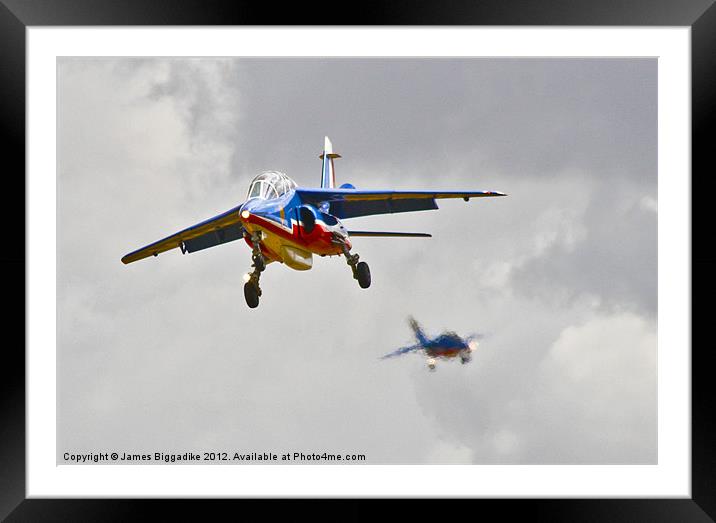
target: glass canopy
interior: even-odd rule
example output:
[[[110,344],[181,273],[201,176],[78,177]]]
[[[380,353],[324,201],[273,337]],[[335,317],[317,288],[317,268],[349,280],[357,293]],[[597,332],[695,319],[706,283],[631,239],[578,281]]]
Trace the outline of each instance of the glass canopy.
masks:
[[[269,199],[278,198],[296,187],[296,183],[285,174],[277,171],[267,171],[255,177],[251,183],[247,195],[247,200],[253,198]]]

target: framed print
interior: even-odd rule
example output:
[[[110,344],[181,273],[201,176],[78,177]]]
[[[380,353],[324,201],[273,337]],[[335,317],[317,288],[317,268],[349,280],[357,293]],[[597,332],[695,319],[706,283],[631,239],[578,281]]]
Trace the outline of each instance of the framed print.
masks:
[[[692,274],[701,292],[710,290],[713,256],[693,232],[710,222],[691,197],[709,194],[703,165],[712,115],[715,10],[710,2],[671,3],[649,8],[627,2],[612,10],[577,4],[457,3],[450,7],[374,4],[339,26],[324,11],[314,20],[297,8],[274,14],[254,5],[177,3],[171,12],[158,3],[6,2],[2,12],[5,144],[15,172],[13,193],[24,192],[27,210],[5,205],[6,223],[25,215],[24,256],[8,241],[4,262],[7,272],[25,270],[25,344],[11,344],[5,399],[3,515],[12,520],[110,518],[142,510],[136,498],[323,499],[349,499],[357,517],[360,498],[461,499],[509,513],[527,510],[550,520],[574,520],[587,512],[600,519],[705,521],[715,513],[712,433],[705,349],[693,339]]]

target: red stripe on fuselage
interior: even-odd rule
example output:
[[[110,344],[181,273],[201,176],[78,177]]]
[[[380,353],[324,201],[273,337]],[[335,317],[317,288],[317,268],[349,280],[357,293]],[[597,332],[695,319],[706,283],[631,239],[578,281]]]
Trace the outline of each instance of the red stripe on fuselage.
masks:
[[[304,228],[297,223],[292,222],[292,231],[290,232],[282,226],[271,220],[257,215],[252,214],[246,219],[241,218],[243,223],[260,227],[264,230],[312,253],[322,255],[331,255],[342,254],[341,246],[333,243],[333,233],[322,224],[317,222],[314,228],[310,234],[306,233]],[[351,246],[350,241],[346,238],[346,243],[349,249]],[[247,237],[246,242],[251,246],[253,245]],[[277,260],[282,259],[274,254],[273,258]]]
[[[446,357],[450,358],[451,357],[455,357],[459,355],[463,349],[460,348],[456,349],[452,349],[437,348],[429,350],[431,356],[435,356]]]

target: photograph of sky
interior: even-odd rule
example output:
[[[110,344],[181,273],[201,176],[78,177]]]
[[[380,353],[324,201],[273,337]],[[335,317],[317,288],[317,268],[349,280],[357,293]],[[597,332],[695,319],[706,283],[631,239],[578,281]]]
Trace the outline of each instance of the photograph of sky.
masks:
[[[65,452],[246,452],[363,453],[372,464],[654,464],[657,457],[657,59],[203,58],[199,59],[63,58],[57,62],[57,451],[60,464]],[[439,201],[439,210],[345,220],[353,229],[429,232],[433,238],[353,238],[354,251],[371,266],[372,286],[361,290],[342,257],[315,258],[313,270],[300,273],[272,263],[263,274],[260,308],[245,307],[242,276],[250,270],[251,251],[242,240],[184,256],[177,250],[125,266],[122,255],[242,203],[251,179],[264,170],[280,170],[303,186],[319,186],[324,135],[342,157],[335,162],[337,184],[350,183],[361,189],[495,190],[509,194],[503,198]],[[414,342],[406,318],[413,315],[431,336],[446,330],[485,335],[469,364],[440,361],[432,373],[418,354],[380,361],[382,355]]]

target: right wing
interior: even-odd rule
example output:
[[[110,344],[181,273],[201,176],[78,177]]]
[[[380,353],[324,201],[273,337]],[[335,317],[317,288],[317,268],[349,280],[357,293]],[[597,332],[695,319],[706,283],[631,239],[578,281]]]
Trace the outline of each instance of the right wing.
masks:
[[[125,265],[151,256],[158,256],[158,254],[178,247],[184,252],[193,252],[243,238],[244,230],[240,222],[240,205],[221,214],[192,226],[127,254],[121,260]]]
[[[296,192],[303,202],[312,204],[319,207],[326,203],[329,209],[328,213],[342,219],[380,214],[385,214],[437,209],[436,199],[464,199],[506,196],[506,194],[495,191],[407,191],[385,190],[360,190],[352,188],[297,188]]]

